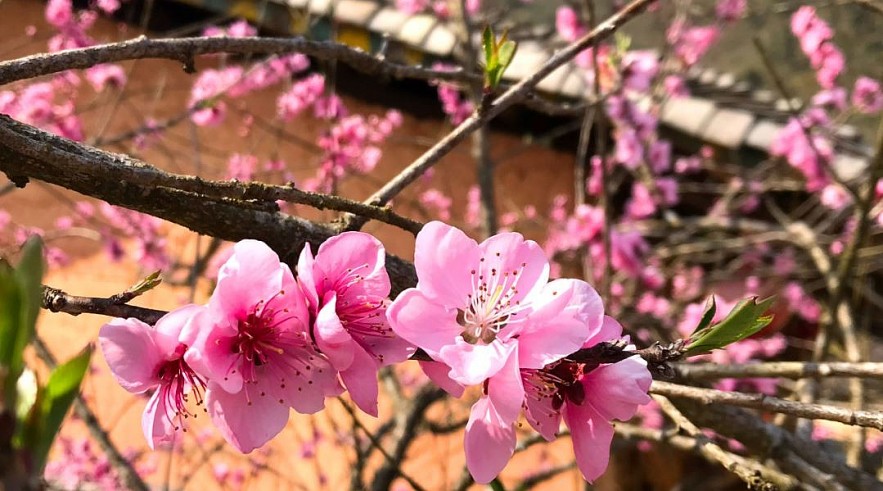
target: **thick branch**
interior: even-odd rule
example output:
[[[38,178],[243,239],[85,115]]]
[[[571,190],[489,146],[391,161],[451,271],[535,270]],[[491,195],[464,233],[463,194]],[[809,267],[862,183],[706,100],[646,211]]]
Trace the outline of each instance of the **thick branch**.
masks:
[[[262,240],[277,252],[284,261],[293,262],[305,243],[319,244],[336,234],[331,228],[269,209],[264,201],[247,201],[251,199],[270,199],[279,187],[229,182],[212,182],[193,177],[170,174],[135,159],[89,147],[17,122],[0,114],[0,168],[12,181],[24,184],[31,177],[124,207],[176,223],[199,233],[230,241],[252,238]],[[417,283],[412,264],[388,254],[387,264],[393,287],[393,295]]]
[[[249,55],[264,54],[301,53],[322,60],[338,60],[367,75],[428,80],[440,80],[456,82],[469,82],[482,76],[457,69],[446,71],[436,71],[417,66],[394,64],[358,49],[337,43],[312,41],[300,37],[284,38],[270,38],[248,37],[243,38],[207,37],[151,39],[141,36],[132,40],[52,53],[39,54],[0,63],[0,85],[74,69],[85,69],[98,64],[138,59],[166,59],[180,61],[187,70],[193,70],[194,58],[200,55],[222,53]]]

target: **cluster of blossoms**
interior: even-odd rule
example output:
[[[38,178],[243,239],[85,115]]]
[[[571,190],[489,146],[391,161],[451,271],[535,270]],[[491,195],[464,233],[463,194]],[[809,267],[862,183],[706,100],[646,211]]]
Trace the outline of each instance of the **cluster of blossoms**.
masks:
[[[816,73],[818,82],[822,90],[812,98],[810,107],[804,113],[790,119],[787,124],[777,135],[771,147],[771,154],[783,158],[803,175],[806,181],[807,192],[820,192],[820,203],[833,210],[840,210],[851,203],[852,198],[841,185],[834,183],[831,175],[833,171],[834,147],[831,137],[836,131],[836,122],[851,112],[873,114],[883,110],[883,92],[879,82],[863,75],[857,78],[850,98],[845,88],[836,85],[838,78],[844,67],[843,55],[833,42],[833,30],[817,14],[814,8],[805,6],[797,10],[791,18],[791,28]]]
[[[844,68],[845,62],[843,54],[832,42],[833,31],[828,24],[817,16],[814,8],[809,6],[803,6],[795,12],[791,19],[791,30],[798,39],[802,50],[809,59],[814,70],[816,70],[818,84],[825,89],[830,89],[834,87],[837,79]]]
[[[268,246],[252,239],[239,242],[218,272],[217,287],[206,305],[188,305],[168,313],[152,327],[136,319],[115,319],[100,329],[100,344],[113,374],[125,389],[136,394],[153,390],[142,417],[142,429],[151,447],[171,443],[174,433],[201,404],[225,439],[243,453],[261,447],[282,430],[292,409],[305,414],[322,410],[326,397],[340,395],[345,387],[354,403],[367,414],[378,415],[378,368],[405,361],[420,347],[432,360],[419,362],[430,379],[458,398],[467,386],[480,386],[482,396],[473,406],[466,432],[465,449],[470,472],[478,482],[490,482],[503,468],[515,449],[515,423],[523,409],[528,422],[549,441],[555,438],[562,417],[570,428],[580,469],[587,480],[595,480],[606,467],[613,432],[611,419],[631,419],[640,404],[647,403],[651,377],[642,358],[634,357],[609,365],[591,366],[567,358],[579,349],[622,337],[622,327],[604,314],[601,298],[586,282],[566,279],[549,281],[549,263],[539,245],[515,233],[502,233],[478,244],[461,231],[440,222],[431,222],[419,233],[414,257],[419,283],[389,303],[390,281],[385,268],[385,250],[379,241],[364,232],[347,232],[324,242],[315,253],[307,243],[296,265],[297,278]]]

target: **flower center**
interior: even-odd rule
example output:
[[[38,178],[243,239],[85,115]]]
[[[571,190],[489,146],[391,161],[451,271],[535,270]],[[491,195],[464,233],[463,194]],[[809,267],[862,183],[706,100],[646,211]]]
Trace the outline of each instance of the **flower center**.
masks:
[[[520,320],[515,317],[525,309],[518,298],[518,282],[527,263],[522,263],[518,269],[505,270],[501,260],[497,259],[500,267],[487,266],[485,257],[481,257],[479,270],[471,269],[472,285],[472,293],[468,294],[468,305],[466,309],[457,309],[457,323],[464,328],[461,335],[466,342],[472,344],[491,344],[505,327]],[[500,253],[496,253],[496,258],[500,258]]]
[[[206,382],[188,366],[183,357],[188,347],[184,344],[179,344],[176,348],[173,359],[163,362],[157,369],[157,377],[160,381],[160,401],[164,404],[171,421],[176,430],[183,427],[183,424],[176,424],[174,420],[181,422],[191,416],[196,417],[196,413],[191,413],[187,408],[189,393],[193,393],[195,397],[195,405],[203,405]]]
[[[313,370],[313,366],[317,361],[314,350],[303,326],[296,327],[297,315],[285,308],[284,303],[273,305],[268,304],[285,295],[286,291],[281,291],[268,301],[260,301],[243,320],[237,322],[238,332],[231,345],[231,351],[239,356],[230,368],[230,374],[239,370],[245,385],[243,389],[248,404],[251,405],[254,397],[276,396],[278,403],[291,405],[291,401],[287,399],[292,388],[302,391],[306,385],[313,385],[310,375],[313,371],[322,373],[321,367]],[[258,385],[259,381],[269,385]]]

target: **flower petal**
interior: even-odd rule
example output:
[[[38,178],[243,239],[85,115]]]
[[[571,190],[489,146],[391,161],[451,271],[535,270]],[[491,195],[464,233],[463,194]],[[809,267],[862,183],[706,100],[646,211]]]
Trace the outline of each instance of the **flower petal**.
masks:
[[[219,318],[216,313],[206,308],[195,314],[190,320],[190,324],[185,328],[185,332],[191,331],[197,333],[196,338],[191,346],[184,355],[184,359],[191,368],[206,379],[213,381],[224,390],[231,393],[239,392],[243,385],[242,373],[238,369],[238,354],[234,348],[237,330],[228,324],[229,319]]]
[[[348,287],[356,294],[367,294],[385,297],[390,293],[390,282],[385,267],[385,250],[381,242],[371,235],[363,232],[344,232],[325,241],[318,249],[314,266],[323,274],[322,278],[314,278],[318,281],[329,281],[333,284],[339,279],[347,277],[354,273],[360,275],[362,280]],[[320,292],[328,290],[320,288]]]
[[[529,394],[525,399],[525,408],[526,418],[528,422],[542,437],[548,441],[553,441],[556,437],[560,427],[561,413],[553,407],[553,399],[550,397],[531,397]],[[523,382],[525,385],[530,383],[529,379],[535,372],[531,370],[524,370],[522,373],[524,377],[528,379]],[[541,384],[545,382],[540,381]]]
[[[520,367],[539,369],[576,351],[583,345],[589,333],[585,317],[581,312],[584,307],[584,301],[593,299],[587,292],[594,293],[600,305],[600,298],[587,283],[577,280],[556,280],[547,284],[535,298],[532,304],[534,309],[529,315],[523,328],[519,331]]]
[[[438,353],[445,346],[454,344],[455,340],[460,334],[463,328],[456,321],[456,311],[446,308],[437,302],[428,298],[420,289],[410,288],[401,293],[386,311],[387,317],[394,332],[402,338],[426,351],[433,359],[438,359]]]
[[[387,327],[386,335],[366,336],[354,336],[354,339],[370,354],[377,358],[381,366],[387,366],[399,363],[407,360],[417,350],[412,344],[397,335]]]
[[[279,433],[286,426],[289,416],[289,406],[280,403],[272,397],[248,397],[246,392],[231,394],[212,383],[207,390],[205,404],[213,422],[225,439],[242,453],[249,453],[253,450],[262,446]]]
[[[516,437],[513,424],[503,422],[490,399],[483,397],[473,405],[466,428],[464,444],[467,466],[476,483],[485,484],[493,480],[502,470],[513,455],[516,443]]]
[[[312,254],[310,244],[306,243],[299,257],[297,268],[298,275],[297,280],[307,298],[311,312],[315,313],[318,309],[319,303],[319,297],[316,284],[316,279],[314,273],[314,258]]]
[[[637,410],[637,406],[649,403],[651,399],[647,393],[652,382],[652,376],[648,370],[646,361],[637,356],[635,356],[616,363],[599,367],[585,375],[581,381],[584,387],[586,401],[603,417],[609,419],[627,420],[633,417]]]
[[[153,450],[160,446],[172,443],[174,439],[175,429],[170,419],[175,415],[168,413],[165,403],[161,398],[162,391],[158,390],[151,395],[142,414],[142,429],[150,449]]]
[[[340,373],[341,378],[348,391],[353,402],[363,411],[374,417],[378,417],[378,398],[377,361],[360,347],[356,346],[354,350],[354,360],[348,369]]]
[[[338,382],[337,371],[332,368],[329,361],[324,357],[314,352],[309,370],[302,370],[288,377],[283,385],[273,385],[270,389],[276,396],[297,412],[303,414],[313,414],[325,408],[325,398],[336,396],[342,393],[342,388]],[[268,377],[262,377],[266,380],[272,380]]]
[[[314,325],[314,336],[320,351],[327,356],[336,370],[341,371],[348,369],[353,362],[355,342],[349,333],[342,324],[336,312],[337,298],[336,293],[332,290],[325,295],[324,304],[319,312]]]
[[[611,317],[605,315],[599,329],[590,335],[586,342],[582,347],[585,348],[591,347],[599,343],[607,341],[617,340],[621,338],[623,329],[620,323]]]
[[[432,221],[424,226],[418,234],[415,247],[414,263],[419,280],[417,288],[429,298],[449,308],[460,308],[469,304],[468,295],[473,291],[471,269],[477,267],[481,254],[477,243],[460,230],[438,221]]]
[[[193,316],[200,311],[203,307],[193,304],[189,304],[174,310],[165,315],[157,321],[154,327],[156,333],[154,339],[161,352],[167,355],[173,354],[181,341],[181,334],[185,327]]]
[[[277,254],[264,243],[256,240],[243,240],[234,245],[234,253],[226,263],[219,269],[217,286],[210,300],[210,306],[219,310],[236,319],[245,319],[250,310],[263,301],[267,301],[279,292],[282,282],[282,269]]]
[[[449,376],[450,367],[441,362],[427,361],[419,361],[419,365],[423,371],[431,381],[451,395],[456,398],[461,397],[464,391],[464,386],[452,380]]]
[[[541,247],[535,241],[525,240],[520,233],[509,232],[495,235],[482,242],[479,246],[482,258],[481,267],[481,274],[487,278],[491,277],[492,270],[496,269],[503,278],[509,278],[503,290],[508,290],[508,286],[517,284],[517,292],[512,298],[512,303],[519,302],[536,294],[548,281],[550,267],[546,256]],[[462,263],[451,263],[447,267],[458,265]]]
[[[156,370],[164,358],[153,338],[153,331],[151,327],[139,320],[133,318],[127,319],[115,318],[100,328],[99,335],[99,342],[106,361],[117,382],[126,390],[133,393],[140,393],[159,384],[159,380],[156,375]]]
[[[439,360],[451,367],[449,375],[453,380],[464,385],[475,385],[497,374],[503,367],[512,352],[517,346],[517,342],[504,343],[498,340],[494,341],[488,345],[470,344],[464,341],[462,337],[458,337],[455,344],[443,347],[439,353]]]
[[[525,393],[519,368],[518,359],[518,346],[517,344],[508,357],[505,364],[488,382],[488,397],[492,402],[503,422],[513,423],[518,419],[525,397]]]
[[[586,481],[592,482],[604,473],[609,463],[610,449],[614,431],[612,425],[588,405],[579,406],[574,404],[565,403],[563,414],[565,422],[570,429],[577,465]]]

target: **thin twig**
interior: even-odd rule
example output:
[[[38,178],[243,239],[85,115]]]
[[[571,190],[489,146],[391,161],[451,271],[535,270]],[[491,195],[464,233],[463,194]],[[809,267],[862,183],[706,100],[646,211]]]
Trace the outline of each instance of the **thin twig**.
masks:
[[[512,105],[526,98],[532,88],[559,67],[565,64],[582,51],[593,44],[610,36],[626,23],[645,10],[654,0],[635,0],[574,43],[556,52],[536,71],[511,87],[486,108],[477,110],[457,127],[365,201],[366,204],[382,205],[387,203],[439,161],[470,134],[490,121]],[[348,229],[357,229],[364,223],[364,219],[351,215],[347,219]]]
[[[679,363],[673,364],[674,372],[681,378],[691,380],[714,380],[724,378],[740,378],[771,377],[791,379],[842,377],[883,378],[883,363],[875,363],[869,362],[863,363],[841,362],[818,363],[806,362],[767,362],[763,363],[737,364],[721,364],[705,363],[701,364]]]
[[[661,408],[679,428],[695,439],[699,452],[708,459],[717,462],[740,479],[752,490],[774,491],[785,487],[781,484],[772,482],[755,469],[751,469],[743,465],[733,457],[730,453],[725,451],[706,436],[702,432],[696,425],[685,416],[665,397],[656,395],[654,398]]]
[[[723,404],[793,415],[798,417],[810,419],[821,419],[840,422],[848,425],[875,428],[883,431],[883,412],[851,410],[829,405],[811,404],[785,400],[758,393],[754,394],[730,392],[686,386],[655,380],[649,392],[670,397],[687,398],[697,401],[704,405]]]
[[[710,462],[716,463],[720,461],[711,457],[697,438],[676,434],[671,432],[624,423],[616,423],[615,428],[616,433],[623,438],[647,440],[662,443],[683,451],[696,452]],[[761,473],[771,481],[775,483],[783,490],[796,489],[801,484],[794,477],[763,465],[756,460],[748,459],[721,449],[721,451],[726,453],[728,458],[742,466]]]
[[[42,307],[52,312],[62,312],[75,316],[85,313],[98,314],[123,318],[136,318],[148,324],[153,324],[168,312],[149,308],[127,305],[128,299],[122,301],[116,296],[105,298],[74,296],[54,287],[43,286]]]

